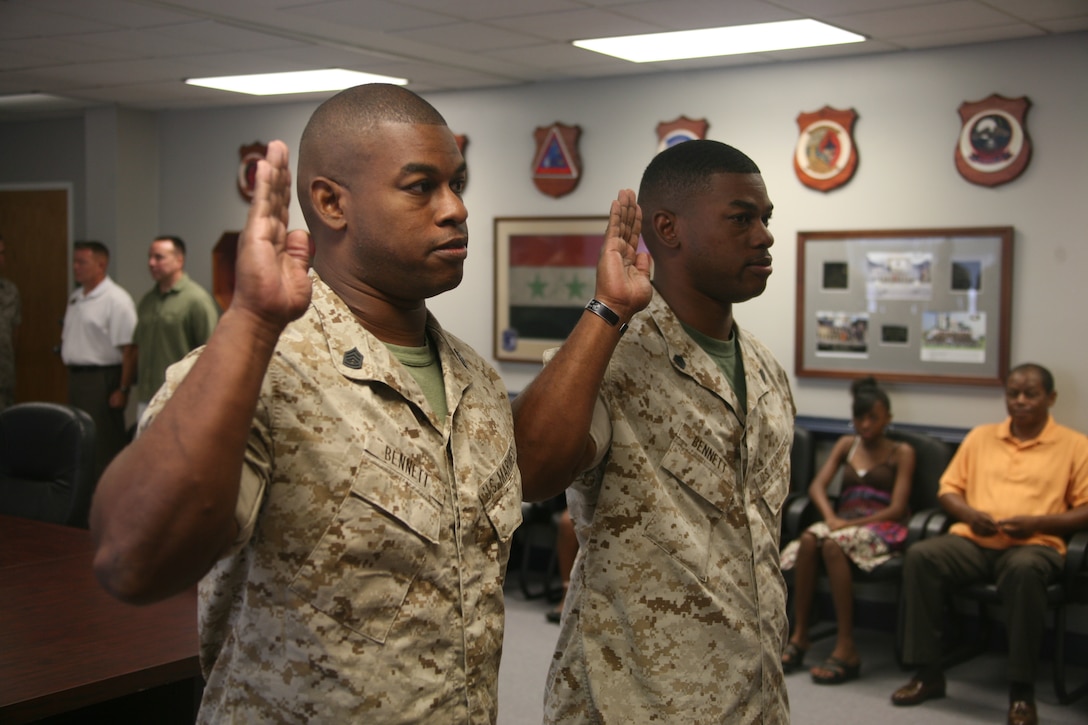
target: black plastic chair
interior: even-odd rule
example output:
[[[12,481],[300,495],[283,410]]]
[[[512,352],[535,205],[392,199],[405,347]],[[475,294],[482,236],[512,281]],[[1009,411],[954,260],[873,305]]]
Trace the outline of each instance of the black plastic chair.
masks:
[[[886,434],[891,439],[908,443],[914,448],[916,460],[910,498],[911,517],[908,522],[908,533],[904,550],[925,536],[927,522],[939,512],[937,497],[940,478],[951,459],[953,449],[947,444],[929,434],[890,428]],[[796,497],[788,506],[783,517],[783,542],[796,538],[811,524],[819,519],[819,513],[808,495]],[[903,568],[903,556],[895,556],[869,572],[851,566],[855,584],[886,583],[895,587],[897,596]],[[823,623],[811,631],[810,639],[817,640],[836,634],[837,626],[833,623]],[[792,572],[788,572],[787,581],[792,582]],[[900,659],[900,651],[897,646],[896,657]],[[821,578],[826,580],[826,575],[821,572]]]
[[[1088,679],[1070,690],[1067,685],[1066,656],[1067,609],[1071,605],[1088,606],[1088,530],[1082,530],[1067,538],[1067,550],[1064,569],[1060,577],[1047,587],[1047,603],[1054,616],[1053,677],[1053,686],[1059,702],[1065,704],[1075,701],[1088,692]],[[994,619],[988,609],[1002,605],[1002,598],[995,582],[967,585],[954,591],[951,598],[972,601],[979,626],[975,637],[950,648],[944,657],[943,666],[948,667],[964,662],[989,650]],[[952,518],[942,511],[929,518],[922,538],[928,538],[945,533],[953,522]],[[961,635],[968,630],[961,622],[956,629]],[[902,638],[902,625],[896,639]],[[950,611],[955,612],[957,608],[950,606]]]
[[[790,461],[791,467],[789,492],[787,498],[787,504],[796,497],[807,494],[807,490],[815,474],[816,445],[814,434],[808,429],[795,425],[793,440],[790,453]]]
[[[87,413],[71,406],[42,402],[17,404],[0,412],[0,513],[65,525],[86,528],[91,499],[96,482],[95,459],[95,429],[93,421]]]
[[[524,596],[528,599],[544,598],[548,601],[558,601],[562,595],[562,587],[559,580],[557,545],[558,526],[556,518],[567,505],[564,493],[542,502],[522,502],[523,522],[515,533],[512,561],[517,561],[518,584]]]

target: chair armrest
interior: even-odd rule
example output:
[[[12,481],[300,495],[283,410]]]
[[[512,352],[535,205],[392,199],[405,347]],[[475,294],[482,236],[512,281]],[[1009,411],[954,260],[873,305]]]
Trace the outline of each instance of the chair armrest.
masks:
[[[913,513],[908,521],[907,526],[908,531],[905,546],[908,546],[917,541],[927,537],[927,526],[930,520],[940,510],[935,508],[929,508],[917,511]]]
[[[1078,576],[1088,571],[1088,529],[1074,533],[1067,543],[1066,562],[1065,573],[1067,582],[1072,585]]]
[[[806,495],[798,495],[787,501],[783,514],[782,540],[787,542],[797,538],[803,531],[815,518],[817,510],[810,498]]]
[[[946,533],[954,522],[954,519],[950,516],[942,509],[934,509],[928,519],[925,526],[925,530],[922,538],[931,538]]]

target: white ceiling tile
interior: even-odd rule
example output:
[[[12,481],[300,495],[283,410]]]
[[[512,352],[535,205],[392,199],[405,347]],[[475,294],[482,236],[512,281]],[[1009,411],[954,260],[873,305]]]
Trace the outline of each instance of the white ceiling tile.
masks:
[[[905,8],[857,13],[836,18],[838,24],[848,29],[870,36],[894,38],[925,33],[937,30],[967,30],[973,28],[999,27],[1010,23],[1007,15],[979,3],[968,0],[958,0],[931,5],[921,8]]]
[[[1088,0],[0,0],[0,93],[34,90],[147,109],[264,104],[271,99],[192,89],[181,84],[182,77],[338,67],[406,77],[414,89],[436,91],[583,78],[694,71],[707,68],[809,60],[847,56],[1088,30]],[[633,64],[572,47],[571,39],[788,19],[798,16],[814,17],[865,34],[871,39],[861,44],[655,64]]]
[[[1064,19],[1049,21],[1037,21],[1036,24],[1040,27],[1052,33],[1062,33],[1088,30],[1088,15],[1083,15]]]
[[[27,38],[0,40],[0,51],[24,56],[27,60],[26,66],[32,67],[44,64],[53,65],[67,63],[82,63],[124,59],[132,56],[119,49],[90,46],[79,42],[77,36],[66,38]]]
[[[535,0],[531,2],[504,0],[402,0],[402,4],[449,15],[466,20],[486,20],[505,17],[513,17],[559,11],[575,10],[583,7],[584,3],[573,0]]]
[[[476,23],[455,23],[455,24],[399,31],[394,34],[400,37],[408,38],[416,42],[433,44],[437,46],[456,49],[460,51],[483,51],[504,48],[518,47],[538,40],[527,35],[504,28]]]
[[[1043,31],[1024,24],[1020,24],[989,28],[984,31],[975,30],[969,31],[959,31],[953,30],[942,32],[904,36],[900,36],[896,41],[909,49],[917,49],[1006,40],[1045,35]]]
[[[118,25],[45,11],[26,3],[13,4],[9,3],[0,3],[0,38],[38,37],[61,36],[79,33],[112,30]]]
[[[73,18],[94,21],[96,25],[105,22],[112,26],[128,28],[138,28],[160,26],[191,21],[191,16],[162,6],[126,0],[30,0],[14,0],[26,4],[32,3],[35,9]],[[0,11],[0,19],[4,13]]]
[[[1033,21],[1046,20],[1056,20],[1064,18],[1083,17],[1088,9],[1088,3],[1083,0],[987,0],[987,4],[1018,19]]]
[[[743,0],[735,2],[722,2],[718,0],[674,0],[668,3],[658,2],[629,3],[608,8],[610,12],[644,21],[670,30],[742,25],[795,19],[799,17],[798,13],[777,7],[769,3],[752,0]]]
[[[515,18],[504,18],[492,20],[492,24],[539,38],[568,42],[573,40],[585,38],[657,32],[664,29],[660,26],[600,10],[587,10],[539,14]]]
[[[385,32],[409,28],[446,25],[455,22],[457,18],[445,13],[428,11],[399,3],[380,0],[336,0],[338,1],[313,4],[300,8],[291,8],[284,12],[345,26],[363,28],[370,32]]]
[[[819,19],[847,14],[876,11],[897,10],[914,7],[930,6],[946,0],[776,0],[775,4],[807,16]]]
[[[258,50],[296,46],[300,44],[298,40],[281,35],[273,34],[208,20],[197,21],[155,29],[155,34],[218,49],[235,50]]]

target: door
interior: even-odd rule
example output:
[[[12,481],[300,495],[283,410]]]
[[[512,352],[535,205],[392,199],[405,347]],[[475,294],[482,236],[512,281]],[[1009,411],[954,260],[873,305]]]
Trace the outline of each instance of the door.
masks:
[[[49,189],[0,190],[0,231],[5,243],[7,264],[4,274],[17,285],[22,301],[22,321],[16,336],[16,402],[46,401],[63,403],[67,401],[67,375],[59,354],[59,346],[68,293],[69,247],[68,188]]]

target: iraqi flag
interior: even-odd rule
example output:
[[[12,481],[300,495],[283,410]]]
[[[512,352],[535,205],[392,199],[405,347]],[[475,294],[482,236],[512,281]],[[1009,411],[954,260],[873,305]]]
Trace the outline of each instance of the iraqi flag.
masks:
[[[603,242],[603,233],[589,234],[512,234],[509,238],[509,329],[522,339],[564,340],[570,333],[581,316],[585,305],[594,293],[597,262]]]

